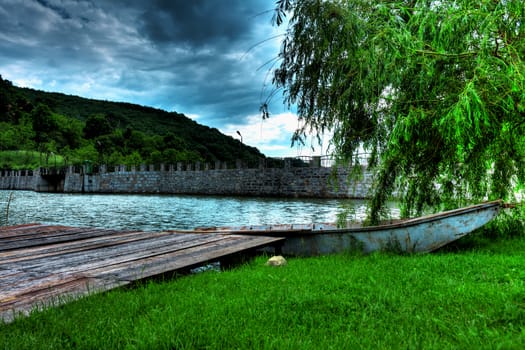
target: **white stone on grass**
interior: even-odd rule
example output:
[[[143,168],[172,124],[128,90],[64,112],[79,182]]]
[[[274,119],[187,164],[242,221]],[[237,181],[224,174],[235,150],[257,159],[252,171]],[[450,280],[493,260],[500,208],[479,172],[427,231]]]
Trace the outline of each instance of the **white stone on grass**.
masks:
[[[287,263],[286,259],[282,256],[278,255],[280,256],[274,256],[269,259],[266,263],[267,266],[282,266],[287,265]]]

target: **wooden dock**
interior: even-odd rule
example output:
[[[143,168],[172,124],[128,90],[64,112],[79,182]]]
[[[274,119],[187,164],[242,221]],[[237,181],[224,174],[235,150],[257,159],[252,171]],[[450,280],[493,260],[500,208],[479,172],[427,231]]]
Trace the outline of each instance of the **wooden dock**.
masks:
[[[183,271],[233,256],[240,253],[281,242],[285,238],[277,237],[249,236],[216,233],[208,234],[182,233],[173,231],[159,232],[124,231],[30,224],[0,228],[0,319],[9,322],[19,313],[26,314],[34,308],[58,304],[79,296],[108,290],[140,280]]]

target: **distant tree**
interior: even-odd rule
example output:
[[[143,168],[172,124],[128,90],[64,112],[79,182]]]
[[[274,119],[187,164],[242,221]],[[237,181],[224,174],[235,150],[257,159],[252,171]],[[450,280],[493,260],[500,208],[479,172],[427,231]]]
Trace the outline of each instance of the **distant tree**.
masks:
[[[201,155],[201,154],[195,151],[185,150],[177,153],[177,161],[184,162],[200,162],[204,161],[204,159]]]
[[[16,142],[16,129],[13,125],[4,122],[0,122],[0,150],[17,150],[19,145]]]
[[[185,140],[171,132],[170,132],[163,136],[163,145],[165,149],[170,149],[183,150],[188,148],[188,146]]]
[[[111,134],[113,130],[113,127],[106,116],[98,114],[89,117],[86,121],[83,131],[85,139],[93,139],[100,136],[104,135]]]
[[[161,135],[157,135],[145,134],[144,137],[144,142],[143,147],[139,150],[142,156],[146,159],[150,157],[153,153],[157,153],[160,155],[162,149],[164,149],[163,141],[163,137]]]
[[[473,200],[511,197],[516,186],[525,186],[525,7],[522,0],[464,0],[460,1],[386,0],[278,0],[274,19],[277,25],[283,24],[285,16],[289,16],[288,28],[280,50],[280,64],[274,72],[273,81],[277,89],[283,89],[287,106],[295,106],[304,126],[293,136],[298,140],[311,130],[333,132],[332,146],[338,157],[354,162],[361,147],[372,154],[371,162],[376,172],[370,219],[375,223],[391,194],[397,192],[403,203],[403,216],[419,215],[425,208],[441,205],[454,206]],[[269,116],[268,102],[261,106],[264,118]]]
[[[178,150],[171,148],[167,148],[169,149],[165,149],[162,153],[162,156],[164,163],[169,165],[170,164],[176,165],[178,161],[180,161],[179,155],[178,157],[179,152]]]
[[[144,163],[144,162],[139,152],[137,151],[135,151],[125,157],[124,161],[125,165],[135,166],[139,166]]]
[[[97,137],[93,140],[93,142],[94,146],[98,153],[98,162],[102,163],[106,163],[106,158],[115,151],[112,141],[112,136],[110,135],[102,135]]]
[[[37,150],[41,153],[46,153],[48,148],[46,144],[53,139],[53,133],[55,133],[58,128],[58,123],[54,117],[52,112],[48,106],[44,104],[38,104],[36,108],[31,112],[32,124],[33,129],[34,133],[34,141],[37,146]]]
[[[26,117],[20,119],[18,124],[16,125],[15,134],[15,138],[14,142],[16,143],[18,149],[31,150],[35,150],[35,142],[34,144],[35,133],[32,126],[32,122],[30,117],[26,116]]]
[[[0,121],[9,121],[10,119],[9,113],[12,107],[11,102],[11,92],[10,90],[12,85],[10,81],[2,79],[2,77],[0,74]]]
[[[111,153],[107,160],[107,164],[112,165],[118,165],[125,164],[125,161],[123,156],[120,152],[116,151],[115,151]]]
[[[148,158],[147,161],[148,164],[159,164],[164,163],[164,159],[161,152],[162,151],[156,150],[152,152],[151,153]]]
[[[71,158],[73,163],[77,164],[81,164],[85,161],[94,161],[98,159],[98,151],[97,151],[92,143],[85,144],[87,145],[82,146],[75,150],[71,150]]]
[[[125,133],[124,135],[126,139],[126,147],[128,151],[128,152],[141,150],[145,145],[145,134],[142,132],[135,130],[128,129]]]
[[[60,153],[63,148],[68,147],[73,149],[79,147],[81,143],[82,139],[83,129],[83,123],[78,120],[74,119],[61,115],[56,115],[54,116],[57,127],[55,131],[51,135],[55,140],[57,144],[58,150]]]

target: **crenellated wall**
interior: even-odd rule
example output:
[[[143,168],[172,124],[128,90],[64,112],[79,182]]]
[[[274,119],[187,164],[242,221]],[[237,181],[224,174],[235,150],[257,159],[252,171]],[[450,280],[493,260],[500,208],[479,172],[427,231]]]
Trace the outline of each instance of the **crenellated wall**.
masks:
[[[9,190],[34,190],[36,177],[34,176],[33,171],[21,170],[16,171],[10,170],[4,170],[0,172],[0,189]]]
[[[138,168],[121,166],[108,168],[102,165],[95,173],[82,168],[70,167],[62,173],[50,174],[36,170],[32,176],[22,176],[9,173],[9,176],[0,176],[0,189],[20,189],[41,191],[80,193],[154,193],[177,194],[214,195],[296,197],[337,198],[366,198],[372,183],[371,175],[364,171],[358,180],[349,180],[350,169],[317,166],[307,167],[292,167],[288,162],[283,168],[243,168],[239,165],[234,169],[229,169],[217,163],[212,170],[209,165],[195,164],[185,165],[179,163],[175,166],[164,167],[142,166]]]

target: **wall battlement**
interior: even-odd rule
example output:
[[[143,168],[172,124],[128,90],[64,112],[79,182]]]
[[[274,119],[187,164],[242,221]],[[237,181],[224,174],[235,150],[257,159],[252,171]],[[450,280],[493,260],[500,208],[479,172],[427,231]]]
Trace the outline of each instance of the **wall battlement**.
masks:
[[[152,166],[143,165],[136,167],[117,166],[113,167],[101,166],[94,169],[89,165],[78,167],[71,166],[65,169],[39,169],[32,171],[0,171],[0,189],[9,190],[30,190],[46,192],[85,193],[152,193],[175,194],[292,197],[342,198],[367,198],[372,182],[371,175],[364,170],[358,179],[349,178],[352,169],[340,167],[322,167],[317,161],[306,166],[294,167],[291,161],[285,162],[283,167],[265,168],[264,164],[256,168],[243,168],[239,161],[234,169],[218,162],[212,165],[200,163]]]
[[[16,171],[12,170],[2,170],[0,173],[0,189],[7,190],[34,190],[35,184],[34,185],[35,177],[33,171],[25,170],[20,170]]]

